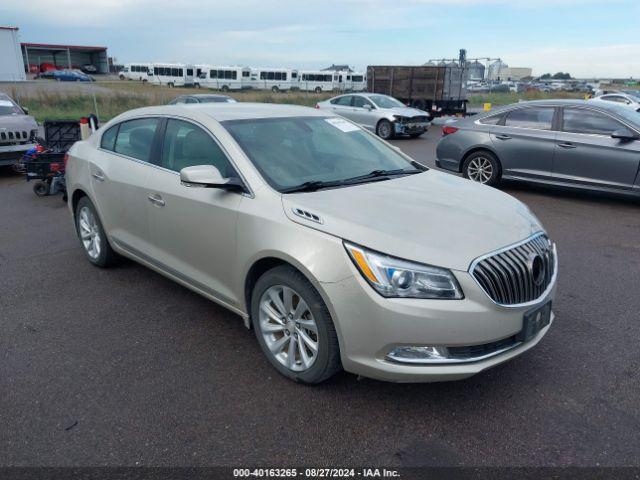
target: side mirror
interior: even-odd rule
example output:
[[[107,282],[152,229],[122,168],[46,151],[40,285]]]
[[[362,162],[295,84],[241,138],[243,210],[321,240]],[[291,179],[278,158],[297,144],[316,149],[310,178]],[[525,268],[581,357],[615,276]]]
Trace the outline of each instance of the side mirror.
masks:
[[[613,132],[611,135],[612,138],[621,140],[622,141],[631,141],[640,139],[640,135],[626,128],[622,128]]]
[[[29,109],[26,107],[21,107],[25,114],[25,115],[29,115]]]
[[[200,165],[183,168],[180,172],[180,180],[182,185],[188,187],[214,188],[233,191],[245,191],[243,183],[237,178],[224,178],[216,167],[211,165]]]
[[[369,111],[373,110],[373,107],[369,104],[364,104],[363,107],[364,109]]]

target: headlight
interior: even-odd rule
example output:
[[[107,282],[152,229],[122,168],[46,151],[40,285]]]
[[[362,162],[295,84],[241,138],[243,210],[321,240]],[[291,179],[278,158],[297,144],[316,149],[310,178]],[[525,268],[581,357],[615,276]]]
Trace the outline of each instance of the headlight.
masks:
[[[374,252],[353,244],[344,242],[345,247],[354,263],[363,276],[378,293],[385,297],[419,298],[430,299],[463,299],[464,295],[453,274],[447,269],[415,263]]]

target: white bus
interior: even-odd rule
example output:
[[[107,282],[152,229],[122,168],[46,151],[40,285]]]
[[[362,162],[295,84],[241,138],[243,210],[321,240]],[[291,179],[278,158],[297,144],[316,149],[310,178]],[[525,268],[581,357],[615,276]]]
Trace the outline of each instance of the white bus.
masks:
[[[294,69],[270,68],[256,68],[250,70],[250,74],[249,78],[243,85],[244,88],[250,88],[264,90],[270,90],[274,92],[291,90],[299,88],[298,71]]]
[[[300,74],[299,88],[303,91],[311,91],[317,93],[344,90],[344,75],[342,72],[326,71],[312,71],[302,70]]]
[[[133,80],[146,82],[149,78],[148,72],[152,69],[151,64],[143,63],[127,63],[119,74],[119,78],[122,80]]]
[[[346,73],[347,77],[347,82],[349,85],[348,90],[356,92],[361,91],[365,91],[367,86],[366,76],[364,74],[357,72]]]
[[[251,70],[247,67],[227,67],[207,65],[200,65],[195,69],[200,71],[195,80],[195,86],[225,91],[242,89],[250,78]]]
[[[194,65],[182,64],[174,64],[154,63],[153,66],[152,74],[149,78],[154,84],[161,85],[166,85],[170,87],[183,86],[190,86],[194,85],[194,76],[195,70]]]

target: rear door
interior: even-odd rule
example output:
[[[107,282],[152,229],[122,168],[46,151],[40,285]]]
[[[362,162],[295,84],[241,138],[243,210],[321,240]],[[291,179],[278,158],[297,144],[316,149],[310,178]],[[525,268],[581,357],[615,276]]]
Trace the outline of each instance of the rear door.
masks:
[[[640,141],[627,141],[611,138],[613,132],[627,127],[621,121],[602,111],[579,107],[566,107],[563,109],[561,130],[558,134],[556,154],[553,173],[554,178],[565,182],[597,187],[628,189],[632,188],[640,163]]]
[[[149,244],[149,238],[147,220],[147,197],[145,185],[150,172],[156,168],[154,164],[159,162],[154,146],[160,120],[156,118],[141,118],[123,122],[110,128],[102,135],[100,148],[93,154],[90,169],[92,190],[101,219],[110,237],[124,248],[137,252],[147,251]]]
[[[235,298],[231,284],[234,275],[233,266],[236,250],[236,228],[238,207],[244,197],[240,194],[212,188],[187,187],[180,183],[179,173],[182,168],[198,165],[215,165],[224,177],[234,177],[238,176],[220,145],[211,134],[201,126],[184,120],[168,119],[163,136],[162,147],[162,167],[150,173],[147,184],[146,198],[153,257],[163,269],[227,303],[238,305],[239,299]]]
[[[337,114],[346,118],[351,118],[352,110],[352,102],[353,96],[349,95],[345,95],[337,98],[334,103],[331,104],[333,112]]]
[[[550,178],[552,174],[556,135],[554,128],[556,116],[556,108],[552,106],[527,106],[514,109],[505,113],[498,124],[493,127],[490,134],[492,142],[502,165],[503,175],[513,177],[529,179],[542,178]]]

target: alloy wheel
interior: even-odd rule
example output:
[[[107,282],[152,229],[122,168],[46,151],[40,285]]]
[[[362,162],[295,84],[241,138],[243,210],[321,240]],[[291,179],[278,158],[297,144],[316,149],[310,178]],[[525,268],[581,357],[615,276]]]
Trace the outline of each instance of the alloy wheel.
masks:
[[[467,169],[467,173],[469,178],[474,181],[484,184],[488,182],[491,178],[493,174],[493,166],[491,162],[488,158],[481,156],[471,159]]]
[[[296,372],[306,371],[313,365],[318,355],[318,328],[313,315],[307,303],[298,292],[284,285],[274,285],[267,289],[261,297],[259,305],[259,328],[268,349],[276,360],[285,367]]]
[[[96,217],[90,208],[85,206],[79,211],[78,222],[79,232],[83,246],[91,259],[96,260],[100,255],[102,242]]]

